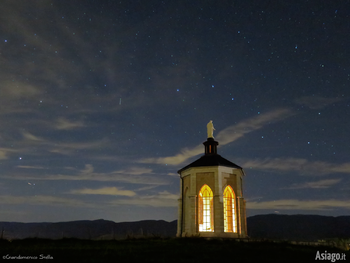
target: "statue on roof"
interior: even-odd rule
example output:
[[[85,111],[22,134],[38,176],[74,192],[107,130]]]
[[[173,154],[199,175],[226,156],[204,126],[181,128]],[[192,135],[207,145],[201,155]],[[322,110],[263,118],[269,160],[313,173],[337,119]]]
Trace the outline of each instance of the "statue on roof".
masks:
[[[215,129],[213,125],[212,120],[210,120],[210,121],[207,125],[207,130],[208,138],[214,138],[213,133],[213,132]]]

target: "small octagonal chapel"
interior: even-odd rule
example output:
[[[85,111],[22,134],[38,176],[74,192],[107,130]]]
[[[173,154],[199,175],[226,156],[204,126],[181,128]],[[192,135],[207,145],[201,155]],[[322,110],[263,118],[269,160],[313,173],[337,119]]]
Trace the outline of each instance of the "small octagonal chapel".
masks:
[[[214,128],[211,120],[207,125],[208,135],[207,141],[203,142],[205,151],[203,156],[178,171],[180,178],[180,194],[178,212],[178,217],[177,236],[182,237],[186,236],[217,237],[242,238],[247,237],[247,231],[245,201],[243,197],[243,178],[245,175],[243,169],[239,166],[229,161],[217,154],[217,150],[218,142],[214,140],[213,133]]]

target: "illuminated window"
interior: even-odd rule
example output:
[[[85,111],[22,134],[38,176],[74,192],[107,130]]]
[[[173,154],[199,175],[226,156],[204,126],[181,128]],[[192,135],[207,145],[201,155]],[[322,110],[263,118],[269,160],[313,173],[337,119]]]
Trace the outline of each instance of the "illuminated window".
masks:
[[[233,189],[229,186],[228,185],[225,189],[224,194],[224,231],[227,232],[236,232],[236,225],[235,206],[235,195]]]
[[[212,232],[214,231],[213,222],[213,193],[209,186],[208,185],[204,185],[201,189],[199,193],[198,204],[198,213],[199,227],[199,231],[204,232]]]

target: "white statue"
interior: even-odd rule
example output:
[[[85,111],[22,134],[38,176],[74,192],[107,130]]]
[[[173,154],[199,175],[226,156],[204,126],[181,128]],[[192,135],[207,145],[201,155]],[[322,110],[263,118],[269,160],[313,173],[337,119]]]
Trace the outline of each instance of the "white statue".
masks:
[[[213,125],[212,120],[210,120],[210,121],[207,125],[207,130],[208,138],[214,138],[213,133],[213,132],[215,129]]]

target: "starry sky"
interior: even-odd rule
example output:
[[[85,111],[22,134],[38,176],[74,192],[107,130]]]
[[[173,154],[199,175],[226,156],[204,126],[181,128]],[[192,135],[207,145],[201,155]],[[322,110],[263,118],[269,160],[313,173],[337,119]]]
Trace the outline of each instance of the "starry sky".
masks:
[[[41,222],[105,219],[117,222],[150,219],[176,220],[180,181],[177,171],[204,154],[203,142],[207,139],[206,124],[213,119],[219,155],[244,168],[244,196],[247,201],[247,215],[274,213],[287,214],[350,215],[350,150],[348,142],[350,131],[350,42],[350,1],[316,1],[204,0],[92,1],[44,0],[22,1],[2,0],[0,7],[0,221]]]

